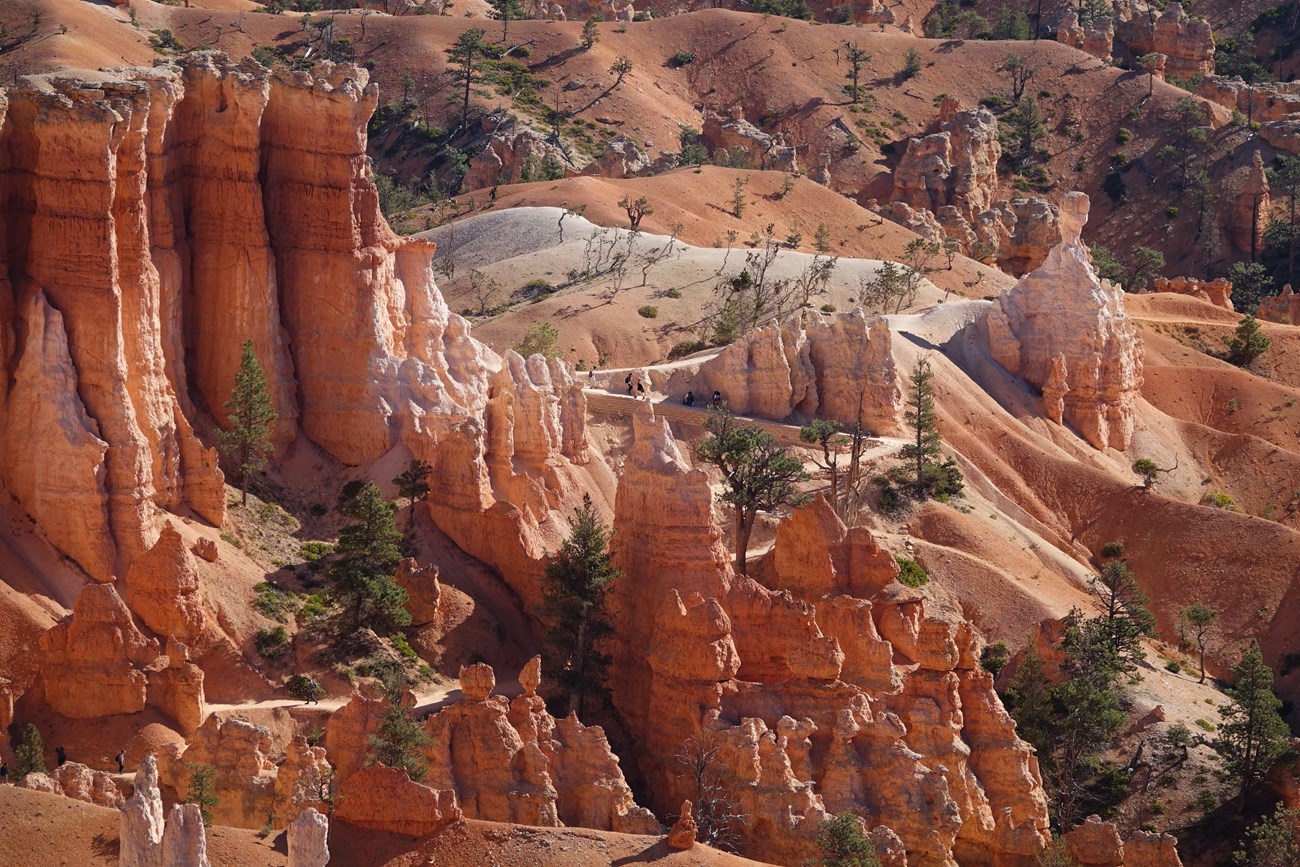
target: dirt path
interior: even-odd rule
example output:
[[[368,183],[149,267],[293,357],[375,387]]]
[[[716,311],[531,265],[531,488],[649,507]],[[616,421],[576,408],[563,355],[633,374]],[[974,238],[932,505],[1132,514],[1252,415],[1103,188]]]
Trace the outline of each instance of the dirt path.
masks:
[[[340,708],[353,698],[353,694],[328,696],[313,704],[309,704],[299,699],[290,698],[228,704],[207,704],[207,708],[211,713],[220,715],[223,719],[252,711],[282,708],[332,712]],[[414,690],[415,700],[414,710],[417,716],[426,716],[461,700],[463,696],[457,680],[442,684],[427,686]],[[497,684],[494,694],[512,698],[522,691],[517,681],[508,680]]]

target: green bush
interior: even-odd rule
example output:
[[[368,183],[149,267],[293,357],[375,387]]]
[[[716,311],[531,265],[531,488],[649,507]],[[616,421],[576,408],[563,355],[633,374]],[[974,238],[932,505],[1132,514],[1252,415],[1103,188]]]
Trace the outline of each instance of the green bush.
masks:
[[[1174,219],[1178,217],[1179,211],[1177,206],[1170,205],[1166,209],[1166,215],[1168,219]]]
[[[259,630],[255,637],[254,643],[258,652],[263,658],[273,661],[282,657],[289,649],[291,642],[291,638],[283,624],[278,626],[266,628]]]
[[[1235,501],[1231,496],[1223,492],[1214,492],[1206,494],[1202,501],[1202,504],[1216,508],[1232,510],[1235,506]]]
[[[829,314],[834,313],[838,310],[835,305],[830,303],[826,303],[820,307],[821,312]]]
[[[284,688],[285,692],[289,697],[304,700],[310,699],[312,679],[306,675],[297,674],[289,678]],[[317,685],[317,699],[324,697],[325,691]]]
[[[679,68],[693,62],[696,58],[696,54],[691,51],[677,51],[668,61],[668,66],[672,68]]]
[[[910,588],[919,588],[929,582],[928,574],[920,564],[913,560],[899,556],[894,556],[900,570],[897,581]]]
[[[399,633],[395,633],[390,636],[390,641],[394,648],[404,657],[411,660],[417,659],[418,655],[409,643],[405,635]]]
[[[253,602],[254,608],[265,617],[283,623],[298,609],[298,603],[294,595],[268,582],[262,582],[254,586],[255,596]]]
[[[321,541],[309,541],[300,546],[298,553],[301,558],[310,563],[314,563],[321,560],[333,552],[334,548],[333,544]]]
[[[641,317],[649,319],[655,319],[658,315],[658,308],[651,305],[646,305],[639,308],[637,312]]]
[[[1181,664],[1176,660],[1170,660],[1164,666],[1167,671],[1176,674],[1182,670]]]
[[[680,299],[682,295],[681,291],[676,288],[671,288],[666,290],[662,293],[663,297],[674,299]]]
[[[996,677],[1010,660],[1010,652],[1008,646],[1003,642],[998,642],[986,646],[981,653],[981,666]]]
[[[1116,143],[1121,144],[1126,144],[1132,139],[1132,131],[1121,126],[1118,131],[1116,137]]]
[[[1126,550],[1124,541],[1112,541],[1104,544],[1101,549],[1101,556],[1105,558],[1118,558],[1123,556]]]
[[[703,340],[694,339],[681,342],[673,346],[670,350],[667,357],[671,360],[682,358],[703,350],[708,347]]]

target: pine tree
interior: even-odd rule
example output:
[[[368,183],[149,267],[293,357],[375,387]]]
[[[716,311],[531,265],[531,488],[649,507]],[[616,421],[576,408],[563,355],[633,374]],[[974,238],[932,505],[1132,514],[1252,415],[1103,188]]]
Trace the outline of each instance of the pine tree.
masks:
[[[527,17],[520,0],[488,0],[488,5],[492,8],[491,17],[495,20],[503,21],[503,32],[502,43],[508,43],[508,28],[510,20],[520,20]]]
[[[1037,144],[1047,133],[1041,114],[1033,97],[1025,96],[1016,102],[1015,106],[1006,116],[1000,126],[999,136],[1008,165],[1015,171],[1021,171],[1038,161]]]
[[[339,512],[355,521],[340,530],[335,559],[329,574],[333,596],[345,610],[348,624],[354,631],[368,621],[378,633],[410,624],[410,615],[403,609],[408,595],[392,578],[401,556],[399,546],[401,535],[394,523],[394,506],[386,501],[373,483],[367,482],[356,490],[355,495],[341,498]]]
[[[863,64],[871,62],[872,56],[869,52],[859,47],[857,43],[845,43],[844,49],[846,58],[849,64],[849,70],[845,77],[848,83],[841,88],[852,104],[858,104],[861,100],[863,93],[863,89],[860,85],[860,75]]]
[[[548,564],[542,580],[544,610],[550,622],[547,639],[558,674],[557,679],[570,695],[570,710],[582,715],[586,697],[603,689],[610,657],[598,650],[597,643],[613,632],[605,611],[606,596],[622,571],[612,565],[608,547],[613,531],[599,520],[589,496],[584,495],[583,503],[570,521],[570,534],[557,554]]]
[[[906,481],[912,485],[918,497],[936,496],[942,498],[959,494],[963,487],[961,474],[952,458],[941,462],[941,437],[938,430],[932,381],[933,371],[927,358],[921,357],[910,375],[911,389],[904,416],[912,440],[900,449],[900,456],[911,465],[905,471]]]
[[[1228,774],[1239,781],[1243,810],[1252,791],[1263,782],[1276,761],[1288,748],[1289,728],[1278,712],[1283,704],[1272,691],[1273,671],[1265,664],[1257,641],[1252,640],[1239,664],[1232,668],[1237,681],[1226,692],[1230,699],[1229,703],[1221,707],[1224,721],[1213,744]]]
[[[1130,674],[1136,671],[1137,664],[1146,657],[1141,646],[1141,638],[1155,634],[1156,619],[1146,607],[1151,602],[1125,564],[1118,560],[1104,564],[1099,574],[1090,579],[1089,588],[1102,607],[1102,638],[1107,642],[1119,671]]]
[[[369,750],[367,764],[381,764],[394,768],[404,770],[412,781],[419,782],[427,775],[428,767],[422,751],[432,740],[407,707],[403,706],[404,681],[399,677],[385,679],[382,689],[385,705],[385,711],[376,733],[369,737]]]
[[[490,49],[483,30],[478,28],[470,28],[464,32],[446,52],[448,56],[448,74],[452,81],[458,88],[462,88],[462,110],[460,122],[461,129],[467,124],[471,92],[474,84],[481,78],[485,60]]]
[[[1269,349],[1271,340],[1262,334],[1258,321],[1253,315],[1248,314],[1239,321],[1234,337],[1225,341],[1228,348],[1230,362],[1239,366],[1247,366]]]
[[[14,779],[19,782],[30,773],[46,773],[47,769],[42,738],[36,726],[29,723],[26,727],[20,744],[15,751]]]
[[[584,25],[581,36],[581,44],[584,50],[590,50],[596,43],[599,40],[598,17],[593,15],[587,19]]]
[[[415,516],[415,507],[417,503],[426,499],[430,492],[428,478],[432,471],[432,466],[423,460],[412,459],[409,467],[392,480],[397,489],[399,497],[409,499],[407,529],[408,533],[413,527]]]
[[[241,491],[241,505],[246,505],[250,474],[264,466],[272,450],[271,433],[277,418],[262,368],[250,338],[242,347],[241,362],[235,378],[231,396],[224,406],[227,411],[229,428],[218,433],[219,446],[231,462],[239,479]]]
[[[1199,603],[1195,603],[1182,611],[1180,615],[1180,620],[1185,629],[1193,636],[1199,649],[1199,666],[1200,672],[1199,683],[1205,683],[1206,673],[1204,665],[1207,635],[1210,628],[1219,615],[1219,611]]]
[[[821,856],[810,864],[814,867],[880,867],[874,846],[871,841],[863,832],[860,819],[852,813],[843,813],[822,821],[818,827],[817,845]]]
[[[1297,835],[1297,829],[1300,825],[1300,811],[1286,809],[1284,805],[1279,803],[1272,814],[1261,819],[1246,830],[1246,839],[1233,856],[1233,864],[1239,867],[1298,867],[1300,863],[1300,839]]]
[[[772,435],[757,426],[742,424],[730,412],[711,408],[705,427],[709,434],[696,448],[697,458],[718,468],[723,475],[724,489],[717,498],[733,508],[736,516],[736,534],[735,569],[741,575],[747,574],[746,551],[758,511],[771,511],[783,505],[796,506],[805,503],[809,497],[798,492],[796,485],[809,478],[802,461],[780,446]]]
[[[213,819],[212,810],[218,805],[219,800],[214,791],[214,784],[217,772],[213,765],[207,764],[186,763],[187,768],[190,772],[190,776],[185,803],[192,803],[199,806],[202,820],[205,826],[210,826]]]

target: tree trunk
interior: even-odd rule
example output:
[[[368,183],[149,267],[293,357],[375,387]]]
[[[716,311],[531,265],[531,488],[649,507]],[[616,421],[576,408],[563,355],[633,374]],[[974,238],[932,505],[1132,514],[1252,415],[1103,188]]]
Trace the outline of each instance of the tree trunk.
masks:
[[[746,555],[750,536],[752,531],[753,517],[747,516],[744,509],[736,508],[737,520],[736,557],[735,564],[736,570],[739,575],[747,575]]]
[[[1204,640],[1199,642],[1200,646],[1200,659],[1199,663],[1200,671],[1200,676],[1198,683],[1204,684],[1206,678],[1206,674],[1204,666],[1205,648]]]
[[[570,696],[570,713],[576,712],[579,718],[583,716],[585,691],[585,632],[587,625],[586,612],[579,623],[574,663],[574,690]]]

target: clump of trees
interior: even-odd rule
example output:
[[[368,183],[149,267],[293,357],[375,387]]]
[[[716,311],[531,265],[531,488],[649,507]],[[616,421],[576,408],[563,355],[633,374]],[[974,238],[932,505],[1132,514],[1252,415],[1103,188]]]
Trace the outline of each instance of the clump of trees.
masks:
[[[696,455],[699,460],[715,467],[722,473],[724,487],[717,498],[732,508],[735,516],[735,569],[740,574],[747,574],[746,554],[755,519],[759,511],[772,511],[782,506],[799,506],[809,499],[797,486],[809,478],[802,461],[780,445],[770,433],[755,425],[743,423],[725,408],[711,408],[705,427],[709,435],[696,446]]]
[[[817,844],[820,857],[809,863],[814,867],[879,867],[879,861],[873,844],[863,831],[861,819],[851,813],[843,813],[822,821],[818,828]]]
[[[570,711],[583,715],[586,697],[603,693],[611,657],[599,649],[600,643],[614,631],[605,612],[607,595],[622,573],[612,563],[608,545],[614,531],[599,520],[589,495],[584,497],[582,505],[569,521],[570,533],[560,550],[548,564],[542,579],[544,611],[550,624],[545,638],[550,651],[549,662],[555,669],[557,682],[568,693]]]

